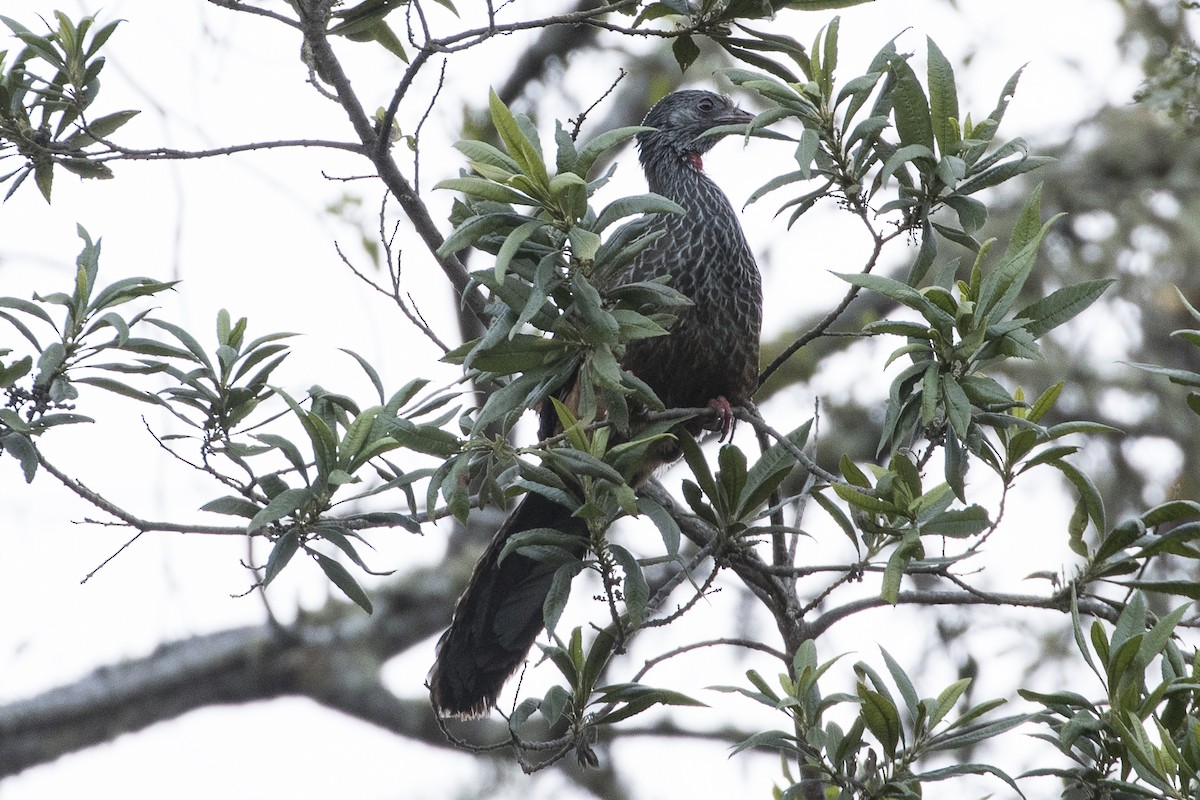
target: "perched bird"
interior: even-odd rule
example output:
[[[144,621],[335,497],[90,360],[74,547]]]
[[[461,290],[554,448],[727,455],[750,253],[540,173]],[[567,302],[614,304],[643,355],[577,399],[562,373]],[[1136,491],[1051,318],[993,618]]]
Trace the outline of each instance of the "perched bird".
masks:
[[[670,276],[672,286],[691,299],[692,305],[682,309],[668,335],[630,341],[621,365],[647,383],[668,408],[716,408],[723,436],[732,423],[731,406],[747,404],[757,387],[762,301],[760,273],[734,210],[718,186],[704,173],[702,157],[720,137],[702,135],[719,126],[748,123],[753,117],[735,106],[729,98],[706,91],[684,90],[666,96],[650,110],[643,123],[655,129],[637,135],[640,161],[650,189],[682,206],[684,215],[661,214],[653,224],[663,235],[632,262],[617,284]],[[520,665],[543,627],[543,606],[556,566],[513,553],[498,563],[507,538],[532,528],[552,528],[578,538],[578,556],[585,551],[587,526],[566,507],[535,493],[527,493],[483,554],[455,610],[452,624],[440,640],[429,682],[433,706],[442,716],[475,717],[486,714],[506,681]],[[639,474],[640,481],[679,452],[655,452]],[[543,438],[555,431],[542,429]]]

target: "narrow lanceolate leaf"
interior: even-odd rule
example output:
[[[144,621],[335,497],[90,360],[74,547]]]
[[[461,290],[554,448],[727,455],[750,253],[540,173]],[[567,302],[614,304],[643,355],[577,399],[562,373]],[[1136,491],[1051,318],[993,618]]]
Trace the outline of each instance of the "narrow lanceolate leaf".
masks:
[[[507,236],[498,253],[494,267],[494,273],[497,281],[503,280],[506,271],[513,258],[517,253],[522,245],[533,235],[548,223],[542,220],[532,220],[519,226]]]
[[[286,489],[275,496],[270,503],[253,517],[247,527],[247,532],[252,533],[268,524],[279,520],[293,513],[311,499],[311,490],[307,488],[291,488]]]
[[[336,586],[353,602],[368,613],[372,613],[373,607],[371,600],[365,591],[342,564],[335,560],[318,552],[312,552],[318,565],[329,579]]]
[[[861,706],[862,717],[868,730],[878,739],[888,757],[894,757],[900,739],[901,727],[897,709],[890,699],[860,683],[857,690]]]
[[[521,171],[520,165],[509,156],[488,143],[472,140],[463,140],[455,143],[454,147],[465,155],[473,162],[481,163],[499,169],[506,170],[511,174],[515,174]]]
[[[1032,271],[1040,244],[1044,237],[1059,215],[1053,217],[1042,224],[1040,220],[1040,204],[1041,186],[1039,185],[1031,196],[1022,213],[1005,254],[999,265],[988,272],[981,282],[978,297],[978,314],[988,314],[993,319],[998,319],[1009,310]]]
[[[1072,318],[1090,306],[1114,283],[1116,279],[1102,279],[1084,282],[1060,288],[1049,295],[1033,303],[1014,315],[1018,319],[1027,319],[1031,322],[1026,326],[1026,330],[1036,339]]]
[[[910,678],[900,665],[885,648],[879,647],[886,665],[904,700],[910,715],[915,718],[919,703],[919,698]]]
[[[200,510],[216,513],[252,518],[261,510],[260,506],[243,497],[231,496],[225,496],[211,501],[201,506]]]
[[[264,588],[270,584],[279,573],[290,561],[299,548],[301,536],[297,530],[287,532],[277,540],[268,559],[261,584]]]
[[[150,404],[169,407],[168,403],[158,396],[153,394],[136,389],[113,379],[99,376],[74,378],[74,383],[89,384],[114,393]]]
[[[1069,463],[1059,460],[1047,462],[1055,466],[1076,489],[1080,496],[1080,507],[1084,510],[1087,519],[1091,519],[1099,532],[1107,529],[1103,500],[1096,486],[1087,475]]]
[[[981,533],[989,527],[990,523],[986,509],[977,505],[973,505],[966,508],[949,510],[936,515],[922,526],[923,532],[955,538],[969,537]]]
[[[681,215],[685,213],[683,208],[676,203],[666,198],[656,194],[645,194],[620,198],[612,202],[601,211],[593,228],[593,232],[600,233],[615,221],[628,216],[653,213],[664,213]]]
[[[434,189],[447,189],[461,192],[467,195],[497,202],[518,205],[537,205],[537,201],[525,194],[502,184],[482,178],[468,176],[444,180],[435,185]]]
[[[953,683],[941,692],[936,700],[928,722],[930,729],[934,726],[950,712],[972,682],[971,678],[964,678]]]
[[[929,102],[922,87],[911,67],[904,60],[896,59],[891,66],[895,79],[892,99],[897,132],[902,145],[923,145],[932,151],[934,144],[933,128],[931,122]]]
[[[491,91],[489,95],[489,105],[493,122],[510,155],[521,167],[523,171],[539,189],[548,189],[549,177],[538,146],[524,133],[514,116],[495,93]]]
[[[785,436],[785,442],[777,442],[767,449],[747,473],[745,486],[738,500],[738,506],[750,510],[767,499],[760,489],[766,484],[778,485],[780,471],[785,473],[797,461],[792,448],[801,449],[805,446],[813,420],[809,420]]]
[[[607,131],[590,140],[579,150],[575,168],[576,173],[585,179],[599,156],[608,150],[625,142],[640,133],[653,130],[653,128],[642,126],[627,126]]]
[[[624,574],[623,589],[627,610],[633,622],[638,623],[645,617],[646,607],[649,597],[649,589],[643,572],[635,557],[626,549],[620,545],[610,544],[609,551],[621,567]]]
[[[564,608],[570,592],[570,586],[573,579],[585,566],[581,561],[564,564],[555,571],[549,590],[543,603],[543,621],[547,631],[553,633]]]
[[[956,151],[959,139],[958,124],[959,114],[954,72],[949,61],[931,38],[926,40],[928,45],[928,77],[931,125],[940,153],[944,155],[951,154]]]

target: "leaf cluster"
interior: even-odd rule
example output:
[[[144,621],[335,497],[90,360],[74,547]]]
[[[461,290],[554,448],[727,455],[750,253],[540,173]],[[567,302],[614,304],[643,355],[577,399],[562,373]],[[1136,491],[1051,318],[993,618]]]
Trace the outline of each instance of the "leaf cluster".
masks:
[[[862,797],[921,798],[923,785],[965,775],[993,775],[1021,794],[1012,778],[995,766],[979,763],[960,763],[941,769],[918,772],[919,761],[937,753],[960,752],[1027,722],[1029,715],[1016,715],[985,720],[980,719],[1004,703],[1002,699],[986,701],[951,714],[967,693],[972,680],[966,678],[953,682],[934,697],[921,698],[911,678],[886,650],[880,649],[896,691],[867,662],[858,662],[852,667],[857,677],[855,693],[822,694],[819,683],[842,656],[819,662],[815,643],[809,639],[797,648],[788,673],[778,675],[777,688],[753,669],[746,673],[750,686],[715,686],[718,691],[736,693],[788,716],[792,731],[774,730],[759,732],[735,745],[734,752],[762,748],[777,749],[784,757],[784,775],[792,782],[776,795],[784,799],[805,797],[805,784],[815,777],[828,785],[824,796],[841,800]],[[857,710],[848,728],[829,718],[829,712],[841,704]],[[808,773],[803,781],[795,778],[789,760]]]
[[[156,398],[97,372],[120,370],[116,365],[97,363],[97,357],[116,351],[136,351],[139,342],[130,330],[142,320],[151,321],[145,309],[128,317],[113,309],[138,298],[155,296],[172,288],[176,282],[161,282],[141,277],[126,278],[102,287],[98,282],[101,241],[94,241],[83,227],[76,228],[84,244],[77,260],[71,291],[34,295],[32,300],[0,296],[0,316],[29,343],[34,353],[0,364],[0,387],[8,401],[0,413],[0,452],[6,451],[20,461],[26,480],[31,482],[39,466],[32,440],[53,426],[90,422],[91,418],[71,412],[72,402],[79,397],[78,384],[85,384],[154,402]],[[50,327],[51,335],[48,340],[34,331],[40,327]],[[0,349],[0,357],[11,358],[12,349]]]
[[[928,69],[924,85],[908,62],[912,54],[899,52],[893,39],[878,52],[864,73],[840,84],[837,78],[839,21],[835,18],[807,49],[789,37],[744,28],[748,45],[787,56],[789,65],[763,58],[751,61],[770,75],[735,68],[725,72],[732,82],[756,92],[771,105],[750,125],[751,131],[792,119],[803,125],[794,156],[796,169],[775,177],[752,195],[751,202],[791,184],[817,181],[821,185],[782,204],[778,213],[791,209],[788,226],[824,197],[834,196],[858,210],[871,206],[877,214],[897,213],[900,227],[920,229],[923,244],[908,281],[915,286],[924,278],[936,255],[935,232],[978,253],[982,245],[973,237],[986,221],[986,206],[973,195],[1043,165],[1048,159],[1029,155],[1026,143],[1019,138],[997,145],[994,138],[1018,82],[1020,70],[1006,84],[994,109],[981,121],[960,114],[954,70],[935,42],[928,40]],[[945,207],[957,215],[958,226],[933,222],[932,215]],[[893,178],[897,196],[880,203]]]
[[[1071,768],[1038,768],[1025,775],[1051,775],[1061,778],[1069,790],[1117,797],[1192,798],[1200,788],[1200,661],[1194,652],[1188,659],[1174,640],[1174,633],[1189,607],[1185,604],[1158,619],[1149,616],[1144,595],[1134,591],[1111,629],[1096,619],[1086,632],[1076,606],[1072,605],[1073,633],[1078,652],[1104,689],[1104,699],[1092,700],[1075,691],[1040,692],[1021,690],[1022,697],[1044,708],[1036,718],[1051,731],[1035,735],[1053,746],[1076,765]],[[1148,681],[1156,661],[1157,677]]]
[[[95,17],[85,16],[76,24],[64,13],[55,11],[55,25],[47,24],[47,32],[39,35],[10,17],[0,19],[24,46],[8,65],[5,53],[0,52],[0,160],[17,158],[21,165],[1,175],[0,183],[12,181],[4,199],[10,197],[31,174],[44,199],[49,203],[56,166],[83,178],[112,178],[112,169],[94,156],[106,150],[88,149],[108,138],[139,113],[130,109],[92,117],[88,113],[100,93],[100,76],[106,60],[100,51],[115,31],[121,20],[95,28]]]

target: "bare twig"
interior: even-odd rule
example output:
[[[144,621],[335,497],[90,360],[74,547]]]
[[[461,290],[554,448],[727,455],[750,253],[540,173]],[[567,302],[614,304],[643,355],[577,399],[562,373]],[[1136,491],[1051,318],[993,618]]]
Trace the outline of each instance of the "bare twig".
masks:
[[[573,125],[570,134],[571,141],[576,141],[580,132],[582,126],[585,122],[589,114],[615,90],[620,82],[629,74],[622,67],[618,71],[618,76],[601,96],[586,109],[575,118],[567,120]]]

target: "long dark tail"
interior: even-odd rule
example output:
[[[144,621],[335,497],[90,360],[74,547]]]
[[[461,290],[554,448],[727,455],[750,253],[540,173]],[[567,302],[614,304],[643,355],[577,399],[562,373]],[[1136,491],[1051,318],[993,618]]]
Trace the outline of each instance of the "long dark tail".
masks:
[[[499,556],[507,540],[517,533],[537,528],[552,528],[571,536],[565,547],[582,556],[586,540],[586,523],[572,515],[570,509],[535,493],[528,493],[509,517],[478,562],[468,584],[457,603],[452,622],[438,644],[436,661],[428,677],[432,701],[439,714],[466,718],[482,716],[491,708],[504,684],[519,666],[543,628],[543,607],[557,564],[538,561],[513,551],[499,564]]]

